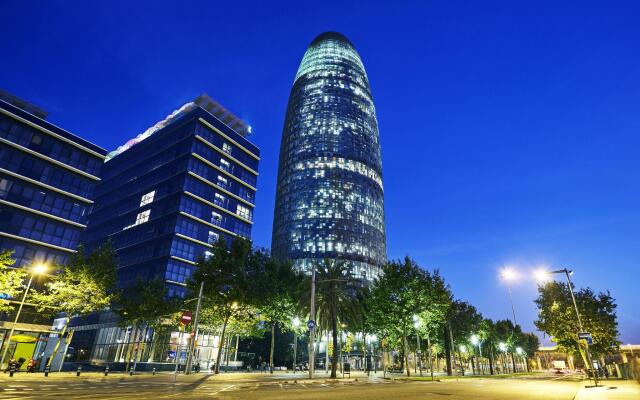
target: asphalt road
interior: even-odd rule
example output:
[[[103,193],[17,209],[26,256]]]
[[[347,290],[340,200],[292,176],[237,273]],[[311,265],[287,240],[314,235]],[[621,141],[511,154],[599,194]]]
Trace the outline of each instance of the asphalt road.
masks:
[[[440,382],[387,380],[379,378],[358,377],[358,380],[330,381],[323,379],[311,381],[300,379],[295,382],[291,375],[272,376],[243,374],[179,376],[174,384],[172,375],[141,375],[132,377],[113,374],[107,378],[96,376],[77,377],[73,375],[61,376],[46,379],[41,376],[16,376],[12,379],[0,378],[0,399],[173,399],[258,399],[262,400],[277,399],[363,399],[370,400],[385,399],[453,399],[573,400],[582,384],[579,379],[568,377],[541,376],[498,379],[478,378],[454,380],[444,380]]]

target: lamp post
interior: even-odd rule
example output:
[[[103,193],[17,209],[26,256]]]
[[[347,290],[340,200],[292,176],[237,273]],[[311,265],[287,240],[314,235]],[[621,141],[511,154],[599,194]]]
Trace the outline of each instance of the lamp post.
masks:
[[[420,345],[420,340],[419,329],[421,325],[419,317],[416,315],[414,315],[413,318],[414,323],[414,327],[416,331],[417,351],[417,364],[419,363],[420,376],[423,376],[422,367],[422,363]]]
[[[514,281],[519,277],[516,271],[510,268],[504,268],[501,274],[504,281],[510,282]],[[515,309],[511,289],[511,285],[507,283],[508,292],[511,306],[512,310],[514,329],[512,333],[512,338],[517,324],[516,317]],[[517,372],[516,369],[515,359],[512,352],[511,353],[513,372]]]
[[[470,340],[473,345],[478,347],[479,352],[478,365],[478,369],[480,370],[481,374],[484,374],[484,371],[482,367],[481,360],[482,356],[481,347],[481,342],[479,338],[476,334],[473,334],[470,339]]]
[[[503,353],[503,366],[505,369],[505,370],[507,369],[506,356],[507,346],[504,342],[500,342],[498,346],[500,351],[504,352]]]
[[[293,366],[293,370],[294,374],[296,372],[297,360],[297,329],[299,328],[300,324],[300,320],[297,316],[292,320],[292,324],[294,328],[294,349]]]
[[[188,346],[188,350],[187,359],[185,365],[185,374],[188,375],[191,373],[193,358],[193,354],[195,351],[196,346],[196,342],[198,335],[198,331],[199,317],[201,309],[201,304],[203,295],[204,283],[204,278],[200,285],[198,298],[194,320],[194,327],[193,332],[194,334],[190,341]]]
[[[31,286],[33,279],[36,274],[42,274],[46,272],[47,268],[46,264],[37,264],[31,268],[31,272],[30,277],[21,301],[15,318],[10,331],[5,348],[0,359],[0,369],[4,368],[4,361],[9,348],[10,342],[16,327],[20,314],[25,302],[26,298]]]
[[[312,272],[311,287],[310,312],[310,319],[308,323],[309,332],[309,378],[313,380],[315,365],[315,320],[314,322],[315,314],[315,290],[316,270],[315,263],[311,263]]]
[[[570,277],[573,273],[573,271],[566,268],[547,272],[538,272],[538,277],[544,279],[545,275],[558,274],[565,274],[574,307],[578,321],[580,331],[584,333],[584,329],[579,311],[577,305],[573,289],[573,285]],[[593,370],[593,364],[589,348],[588,342],[584,342],[587,361],[589,363],[588,367],[588,371]],[[597,371],[594,371],[593,375],[595,386],[598,386]]]

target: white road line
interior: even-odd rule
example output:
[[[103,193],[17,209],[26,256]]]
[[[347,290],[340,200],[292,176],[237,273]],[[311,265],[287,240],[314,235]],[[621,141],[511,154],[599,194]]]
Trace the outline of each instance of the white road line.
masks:
[[[229,390],[236,386],[237,385],[231,385],[224,388],[210,394],[210,396],[214,396],[222,392],[228,391]]]

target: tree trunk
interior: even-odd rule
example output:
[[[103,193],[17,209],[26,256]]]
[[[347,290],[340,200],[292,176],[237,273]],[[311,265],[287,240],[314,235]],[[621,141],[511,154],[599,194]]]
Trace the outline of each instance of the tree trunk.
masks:
[[[368,371],[367,366],[367,353],[366,338],[365,331],[363,328],[362,332],[362,336],[363,348],[362,346],[363,352],[362,351],[363,356],[363,369],[366,373]],[[369,364],[369,370],[371,369]]]
[[[403,354],[405,362],[406,373],[408,377],[410,376],[409,357],[408,346],[407,341],[406,330],[403,326]]]
[[[513,352],[509,353],[511,354],[511,358],[513,369],[513,373],[516,373],[517,372],[516,367],[515,358]]]
[[[275,336],[275,322],[272,322],[271,331],[271,335],[270,356],[270,373],[273,374],[274,368],[274,356]]]
[[[332,329],[332,334],[333,350],[331,358],[332,363],[331,368],[331,378],[335,379],[336,378],[338,358],[338,342],[337,319],[336,311],[333,306],[331,311]]]
[[[219,344],[218,353],[216,359],[216,363],[215,367],[214,374],[219,374],[219,369],[221,360],[222,350],[224,343],[227,325],[230,316],[226,316],[224,321],[223,326],[222,332],[219,340]]]
[[[493,344],[494,343],[490,342],[490,347],[488,356],[489,364],[490,375],[494,375],[495,374],[494,365],[494,361]]]
[[[445,358],[447,374],[448,376],[452,376],[452,372],[451,351],[451,343],[449,340],[449,328],[448,324],[444,326],[443,333],[444,338]]]

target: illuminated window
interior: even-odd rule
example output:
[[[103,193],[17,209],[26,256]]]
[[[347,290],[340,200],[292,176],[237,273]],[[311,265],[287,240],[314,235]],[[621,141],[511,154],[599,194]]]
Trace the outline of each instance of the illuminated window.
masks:
[[[241,205],[237,205],[237,207],[236,214],[241,217],[250,220],[251,218],[251,213],[250,209]]]
[[[219,205],[217,206],[224,207],[226,204],[226,197],[218,193],[215,193],[214,198],[214,204]]]
[[[220,160],[220,165],[221,169],[225,170],[226,171],[231,172],[231,164],[227,160],[223,159]]]
[[[146,210],[137,214],[135,222],[132,224],[124,227],[123,230],[125,230],[141,224],[147,222],[149,219],[151,210]]]
[[[212,223],[216,225],[221,225],[222,221],[222,215],[216,212],[212,212],[211,220],[211,224]]]
[[[218,186],[225,188],[228,186],[228,179],[224,177],[220,176],[218,176],[218,178],[217,182]]]
[[[148,193],[142,196],[140,203],[140,207],[141,207],[150,203],[153,202],[155,194],[155,190],[153,191]]]
[[[146,210],[142,212],[137,214],[136,219],[135,225],[138,225],[147,222],[149,219],[151,210]]]
[[[222,148],[222,150],[228,154],[231,154],[232,150],[232,146],[225,142],[224,141]]]
[[[219,234],[213,231],[209,231],[208,234],[208,243],[212,245],[219,239]]]

